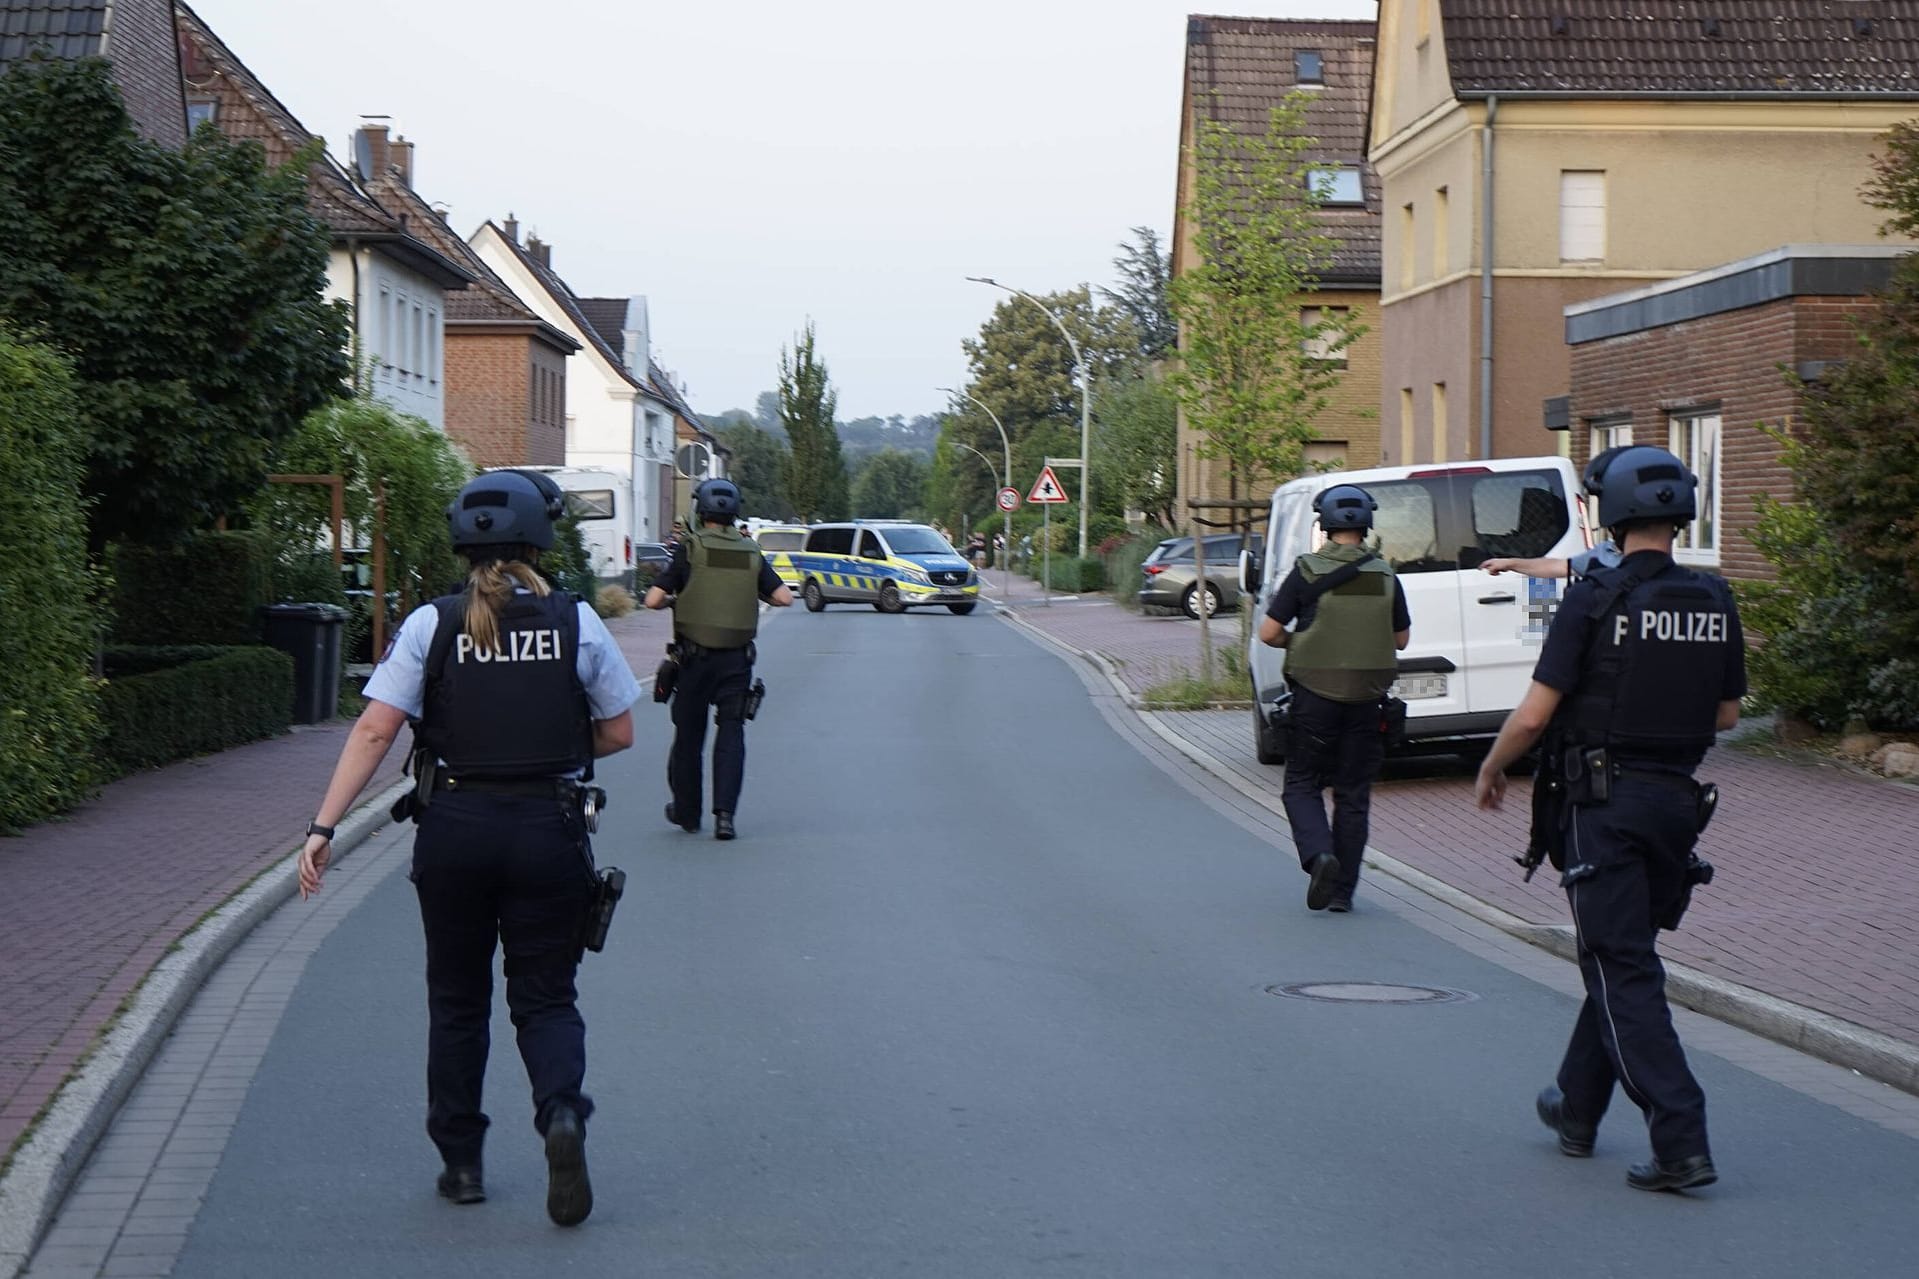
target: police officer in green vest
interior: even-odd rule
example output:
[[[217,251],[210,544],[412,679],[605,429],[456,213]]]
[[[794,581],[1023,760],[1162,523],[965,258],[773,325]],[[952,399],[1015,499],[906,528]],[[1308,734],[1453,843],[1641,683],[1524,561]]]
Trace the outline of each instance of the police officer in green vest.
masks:
[[[1384,757],[1384,701],[1396,676],[1397,654],[1410,640],[1410,618],[1404,592],[1388,564],[1363,544],[1378,504],[1362,487],[1338,484],[1317,496],[1313,507],[1328,539],[1320,549],[1301,555],[1271,600],[1258,634],[1263,643],[1286,649],[1285,675],[1291,692],[1283,801],[1303,870],[1310,876],[1306,905],[1313,910],[1350,911],[1368,835],[1370,790]],[[1331,787],[1334,809],[1329,821],[1322,792]]]
[[[672,798],[665,811],[668,821],[691,833],[701,829],[703,762],[707,707],[715,707],[716,735],[713,763],[715,838],[727,841],[735,837],[734,817],[742,785],[745,754],[744,723],[752,687],[753,645],[761,599],[776,607],[790,606],[794,599],[753,541],[740,533],[741,503],[738,487],[726,479],[708,479],[695,488],[694,503],[700,526],[678,543],[672,562],[649,589],[643,604],[651,610],[672,605],[679,665],[672,715],[676,731],[668,762],[668,782]]]

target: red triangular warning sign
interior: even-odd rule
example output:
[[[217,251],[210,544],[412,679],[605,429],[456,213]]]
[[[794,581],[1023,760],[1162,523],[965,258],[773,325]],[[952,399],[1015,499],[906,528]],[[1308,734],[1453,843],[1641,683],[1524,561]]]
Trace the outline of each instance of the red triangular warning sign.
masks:
[[[1069,499],[1053,470],[1050,466],[1045,466],[1027,498],[1030,503],[1066,503]]]

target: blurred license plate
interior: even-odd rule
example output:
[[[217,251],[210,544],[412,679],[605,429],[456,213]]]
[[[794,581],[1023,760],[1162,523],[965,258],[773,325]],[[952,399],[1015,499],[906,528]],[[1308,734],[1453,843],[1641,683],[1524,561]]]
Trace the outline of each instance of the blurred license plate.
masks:
[[[1447,692],[1447,676],[1443,674],[1421,674],[1401,677],[1395,681],[1390,694],[1404,701],[1420,700],[1444,697]]]

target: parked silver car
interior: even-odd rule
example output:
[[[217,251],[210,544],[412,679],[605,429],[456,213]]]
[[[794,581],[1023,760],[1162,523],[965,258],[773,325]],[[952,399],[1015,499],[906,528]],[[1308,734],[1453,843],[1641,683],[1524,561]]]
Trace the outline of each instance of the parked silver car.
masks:
[[[1203,590],[1198,578],[1193,537],[1170,538],[1159,543],[1142,564],[1143,582],[1137,599],[1145,607],[1177,608],[1189,618],[1212,615],[1223,609],[1237,609],[1240,595],[1238,559],[1243,537],[1235,532],[1205,536],[1206,582]],[[1252,534],[1248,543],[1256,556],[1261,553],[1263,540],[1260,534]]]

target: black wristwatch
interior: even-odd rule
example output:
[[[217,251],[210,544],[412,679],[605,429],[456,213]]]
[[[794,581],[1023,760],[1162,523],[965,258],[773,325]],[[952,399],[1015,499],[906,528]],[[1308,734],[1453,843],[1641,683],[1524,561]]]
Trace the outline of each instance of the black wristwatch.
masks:
[[[324,825],[311,821],[306,831],[307,836],[318,835],[330,841],[335,837],[335,827]]]

